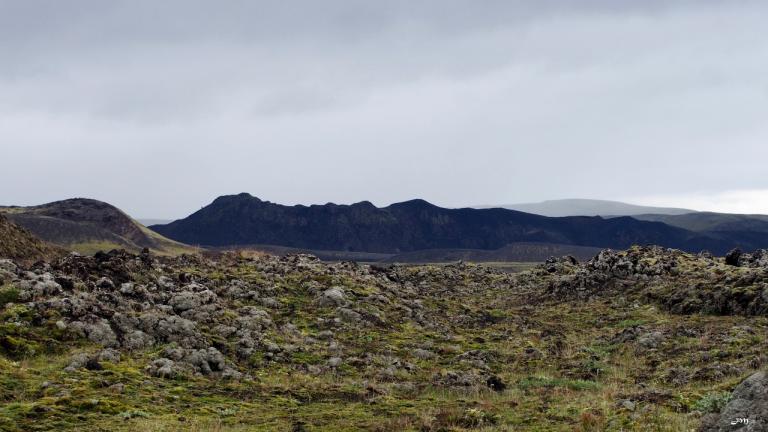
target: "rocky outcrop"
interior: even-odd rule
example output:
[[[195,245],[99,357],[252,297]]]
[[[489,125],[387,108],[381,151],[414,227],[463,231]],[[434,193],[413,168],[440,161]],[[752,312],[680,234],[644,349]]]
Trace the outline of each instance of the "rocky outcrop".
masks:
[[[588,299],[616,288],[636,285],[676,274],[678,265],[678,259],[685,254],[680,251],[658,247],[637,247],[626,251],[605,250],[583,265],[579,265],[570,257],[558,260],[551,260],[544,264],[543,269],[552,275],[549,282],[548,293],[559,298],[571,298]]]
[[[230,378],[248,378],[240,371],[256,355],[270,362],[284,362],[320,339],[329,342],[327,367],[337,369],[347,362],[334,338],[336,331],[369,328],[389,328],[388,309],[396,321],[412,321],[418,326],[433,327],[435,323],[425,315],[421,297],[434,294],[433,286],[447,287],[454,295],[470,295],[489,286],[496,287],[513,282],[515,276],[482,267],[463,265],[417,270],[403,267],[377,268],[349,263],[326,264],[309,255],[265,256],[243,263],[226,256],[218,263],[198,257],[160,258],[145,252],[137,255],[118,250],[91,256],[70,255],[50,264],[41,264],[27,272],[8,260],[0,261],[0,275],[19,290],[18,297],[41,323],[48,317],[56,317],[55,326],[64,338],[84,339],[102,348],[127,355],[163,347],[146,365],[145,372],[152,376],[169,378],[190,375]],[[285,281],[298,275],[305,279],[297,289],[308,298],[307,307],[316,312],[323,331],[308,342],[294,324],[282,322],[277,329],[275,310],[285,307],[275,297],[286,290]],[[95,367],[102,360],[93,354],[81,354],[72,360],[66,370],[73,371],[83,367]],[[211,279],[207,275],[231,271],[231,265],[244,265],[257,279],[238,279],[230,273],[224,279]],[[318,280],[353,280],[368,287],[364,292],[337,283],[325,285]],[[413,357],[421,360],[432,359],[438,355],[424,348],[413,350]],[[184,271],[192,266],[197,270],[197,276]],[[281,343],[274,342],[275,335],[280,335]]]
[[[724,315],[768,315],[768,267],[765,263],[768,256],[763,250],[749,254],[734,250],[725,260],[713,258],[710,254],[691,255],[681,251],[652,246],[654,247],[635,247],[625,251],[605,250],[583,265],[574,264],[571,259],[553,260],[541,266],[530,277],[533,283],[544,283],[548,287],[540,294],[543,298],[561,300],[588,300],[606,296],[619,296],[644,302],[656,303],[673,312],[682,314],[701,313]]]
[[[763,268],[768,269],[768,249],[761,249],[751,253],[745,253],[738,249],[734,249],[725,256],[725,263],[728,265],[738,267]]]

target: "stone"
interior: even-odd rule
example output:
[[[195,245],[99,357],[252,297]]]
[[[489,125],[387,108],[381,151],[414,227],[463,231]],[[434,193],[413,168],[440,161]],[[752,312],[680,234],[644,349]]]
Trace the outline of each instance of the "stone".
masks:
[[[656,349],[661,345],[665,338],[661,332],[657,331],[653,331],[642,335],[637,339],[637,344],[642,347],[648,349]]]
[[[196,308],[202,305],[202,301],[196,293],[186,291],[175,295],[169,300],[168,304],[178,313],[188,310]]]
[[[81,368],[85,367],[85,364],[89,361],[90,357],[87,353],[80,353],[75,355],[71,358],[69,363],[64,369],[64,371],[69,372],[73,372]]]
[[[317,338],[319,339],[326,340],[330,340],[334,338],[334,334],[332,331],[328,330],[323,330],[317,334]]]
[[[768,432],[768,372],[757,372],[746,379],[735,388],[729,401],[720,413],[719,417],[711,416],[706,419],[699,430],[703,432],[724,432],[728,431],[753,432]]]
[[[162,340],[169,342],[177,342],[183,346],[188,347],[200,347],[204,338],[200,335],[194,322],[187,319],[176,316],[170,316],[160,320],[157,325],[155,335]]]
[[[336,310],[336,314],[339,319],[344,322],[349,323],[354,323],[359,322],[362,318],[361,314],[350,309],[341,307]]]
[[[166,358],[161,358],[152,361],[147,367],[146,370],[150,375],[159,377],[164,378],[171,378],[175,377],[179,374],[174,361]]]
[[[423,360],[431,359],[436,357],[435,353],[431,351],[419,348],[412,350],[412,355],[417,358]]]
[[[739,266],[739,262],[742,255],[742,251],[737,248],[732,250],[725,256],[725,262],[727,265],[734,266]]]
[[[259,303],[263,306],[272,309],[276,309],[280,307],[281,303],[277,300],[273,298],[269,297],[264,297],[266,298],[261,298],[259,299]]]
[[[183,357],[183,361],[192,365],[200,373],[204,375],[208,375],[214,372],[219,372],[224,370],[226,366],[226,361],[222,353],[215,348],[211,347],[210,348],[190,351]]]
[[[25,281],[24,279],[15,285],[22,291],[20,296],[22,300],[26,301],[43,298],[48,298],[59,294],[63,291],[61,285],[55,281],[54,277],[49,273],[44,273],[40,275],[37,275],[33,273],[27,273]]]
[[[621,407],[629,411],[634,411],[636,407],[636,403],[630,400],[622,400],[620,404]]]
[[[96,322],[91,324],[87,323],[83,324],[83,329],[87,338],[93,342],[106,347],[114,348],[119,346],[117,338],[109,323],[106,319],[101,319]]]
[[[105,290],[113,290],[115,289],[115,285],[113,281],[109,278],[105,277],[102,277],[97,281],[95,285],[98,289]]]
[[[445,370],[447,371],[442,371],[434,375],[432,379],[434,384],[439,386],[454,387],[474,387],[483,384],[485,380],[475,372],[471,371],[466,371],[468,372]]]
[[[145,348],[150,347],[154,345],[155,341],[153,337],[140,330],[136,330],[131,332],[124,335],[122,345],[124,349],[131,350],[141,350]]]
[[[323,306],[342,306],[346,304],[346,295],[341,287],[334,287],[325,291],[318,297],[317,301],[318,305]]]
[[[492,390],[497,392],[501,392],[505,390],[507,386],[506,385],[501,378],[495,375],[490,375],[486,380],[486,385]]]
[[[246,378],[243,373],[240,372],[235,369],[228,367],[226,367],[221,374],[221,378],[224,379],[233,380],[238,381],[243,379]]]
[[[17,272],[18,268],[14,262],[8,259],[0,259],[0,269],[9,273],[14,274]]]
[[[103,370],[103,367],[99,361],[96,357],[90,357],[86,362],[84,366],[86,370],[95,371]]]
[[[120,352],[114,349],[106,349],[101,351],[98,355],[98,361],[105,361],[113,363],[117,363],[121,361],[121,356]]]

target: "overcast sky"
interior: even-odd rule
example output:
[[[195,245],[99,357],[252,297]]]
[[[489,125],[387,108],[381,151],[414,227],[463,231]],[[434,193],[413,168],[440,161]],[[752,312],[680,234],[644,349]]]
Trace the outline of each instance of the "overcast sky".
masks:
[[[380,205],[418,197],[446,206],[513,203],[572,197],[613,199],[712,210],[768,213],[768,1],[541,0],[461,1],[450,0],[158,1],[0,0],[0,204],[30,205],[76,196],[103,199],[138,217],[178,218],[209,204],[218,195],[243,192],[284,204],[370,201]]]

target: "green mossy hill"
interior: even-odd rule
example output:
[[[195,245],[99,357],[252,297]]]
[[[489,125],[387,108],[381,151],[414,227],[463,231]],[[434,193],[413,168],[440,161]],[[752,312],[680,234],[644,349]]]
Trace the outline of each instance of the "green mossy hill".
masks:
[[[304,254],[281,257],[226,254],[216,260],[187,255],[175,258],[115,251],[90,257],[70,256],[26,270],[7,260],[0,260],[4,284],[0,289],[0,431],[70,430],[235,431],[400,431],[536,430],[541,431],[670,431],[693,430],[726,407],[734,387],[768,362],[768,321],[764,306],[766,268],[656,248],[636,248],[621,252],[604,252],[584,265],[567,258],[554,260],[517,275],[473,265],[376,267],[349,263],[326,264]],[[695,303],[685,303],[691,294],[697,294]]]

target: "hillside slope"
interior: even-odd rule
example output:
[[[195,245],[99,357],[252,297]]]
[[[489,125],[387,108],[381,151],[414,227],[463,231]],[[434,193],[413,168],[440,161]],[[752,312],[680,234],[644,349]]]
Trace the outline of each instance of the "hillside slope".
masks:
[[[0,209],[13,222],[25,228],[43,240],[82,253],[91,253],[119,248],[135,251],[147,248],[159,253],[175,253],[192,250],[180,243],[165,238],[141,225],[117,208],[107,203],[91,199],[74,198],[31,207],[4,207]]]
[[[658,244],[690,251],[705,249],[721,254],[737,245],[729,240],[717,239],[660,223],[640,221],[628,217],[605,219],[598,217],[552,218],[503,209],[452,209],[440,208],[422,200],[413,200],[379,208],[368,202],[345,205],[286,206],[263,201],[248,194],[219,197],[211,204],[186,218],[166,225],[157,225],[150,227],[163,235],[182,242],[210,246],[226,246],[250,244],[268,244],[310,249],[388,253],[397,253],[428,249],[448,249],[453,248],[493,250],[518,242],[531,242],[598,247],[624,248],[637,244]]]
[[[64,250],[61,250],[40,240],[28,231],[9,221],[6,217],[0,214],[0,258],[6,258],[15,260],[21,263],[28,264],[40,260],[51,259],[62,254]]]

